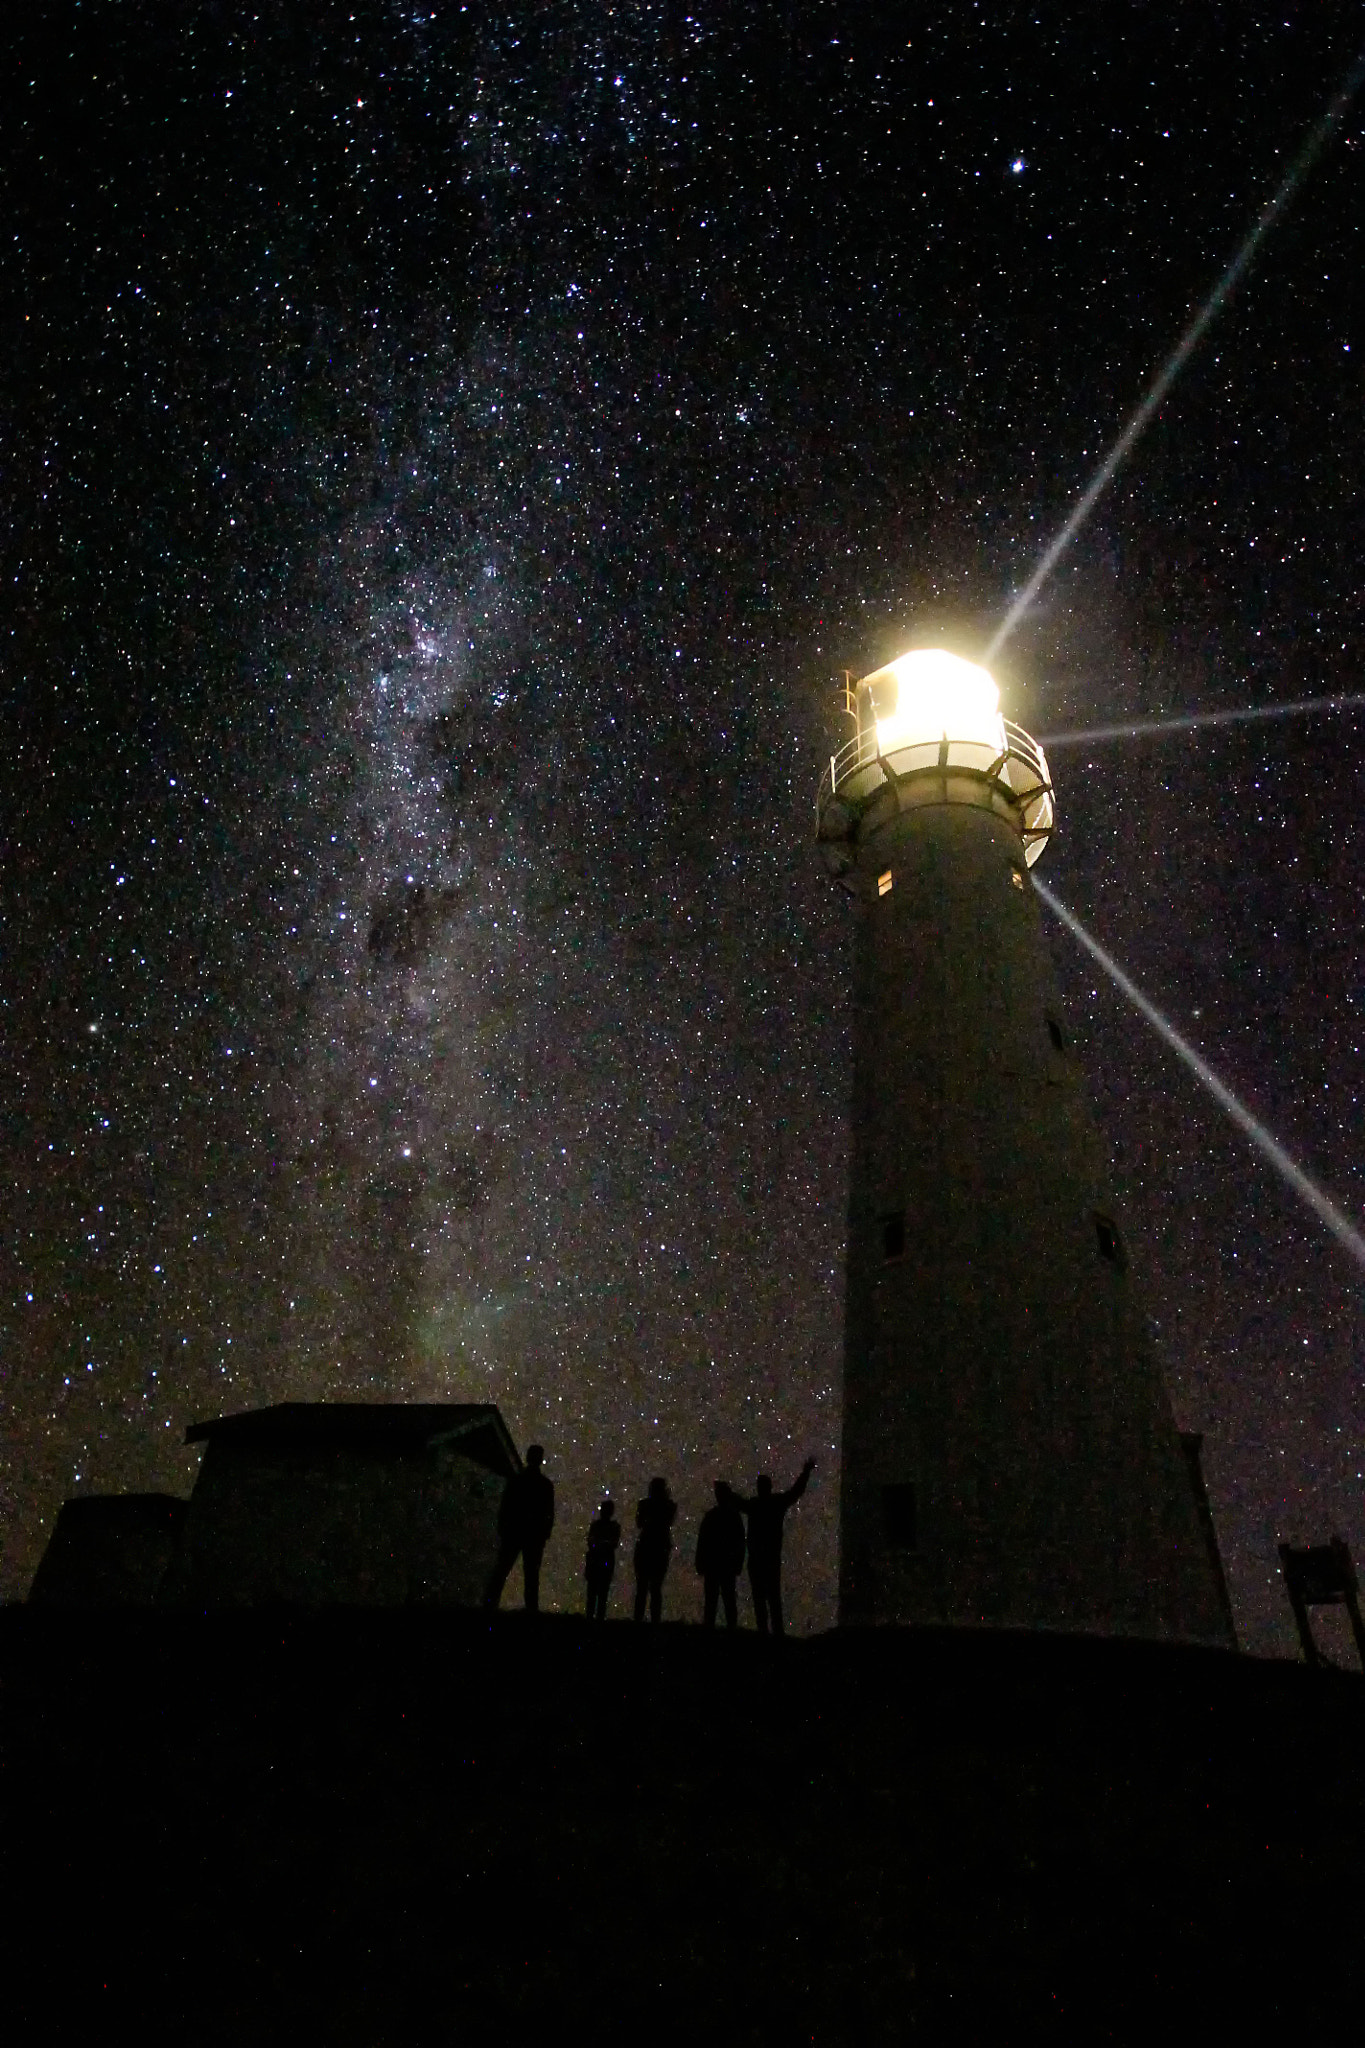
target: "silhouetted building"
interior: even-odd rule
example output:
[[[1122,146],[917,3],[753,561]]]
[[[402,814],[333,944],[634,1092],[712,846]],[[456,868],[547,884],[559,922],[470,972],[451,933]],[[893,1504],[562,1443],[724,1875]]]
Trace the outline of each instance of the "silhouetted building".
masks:
[[[858,733],[831,761],[817,797],[818,834],[827,863],[854,901],[853,1004],[854,1063],[845,1322],[840,1608],[842,1622],[946,1622],[1182,1638],[1230,1646],[1233,1638],[1206,1507],[1189,1471],[1128,1267],[1098,1139],[1059,1004],[1030,870],[1053,825],[1053,795],[1045,756],[1025,732],[1001,718],[991,676],[941,650],[920,650],[867,677],[848,696]]]
[[[160,1595],[176,1555],[187,1503],[171,1495],[151,1494],[82,1495],[64,1503],[30,1588],[29,1602],[42,1605],[90,1608],[154,1605]]]
[[[1230,1594],[1220,1552],[1202,1465],[1203,1432],[1180,1432],[1180,1442],[1195,1499],[1199,1525],[1229,1641],[1235,1640],[1235,1623]]]
[[[188,1507],[175,1588],[192,1605],[258,1604],[399,1606],[422,1602],[478,1606],[498,1547],[498,1509],[506,1480],[521,1469],[520,1457],[496,1407],[482,1405],[288,1404],[192,1425],[185,1441],[205,1444],[203,1463]]]

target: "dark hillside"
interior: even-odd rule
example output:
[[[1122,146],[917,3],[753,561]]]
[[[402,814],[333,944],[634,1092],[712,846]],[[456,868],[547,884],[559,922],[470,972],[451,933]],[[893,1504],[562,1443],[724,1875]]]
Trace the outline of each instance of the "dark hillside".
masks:
[[[786,1642],[609,1625],[593,1637],[571,1619],[265,1614],[86,1621],[12,1611],[2,1617],[15,1871],[21,1876],[22,2040],[144,2025],[195,2042],[585,2039],[584,2029],[732,2042],[1150,2038],[1151,2029],[1253,2022],[1312,2043],[1352,2039],[1365,1985],[1359,1937],[1365,1804],[1360,1678],[1209,1653],[1094,1641],[888,1632]]]

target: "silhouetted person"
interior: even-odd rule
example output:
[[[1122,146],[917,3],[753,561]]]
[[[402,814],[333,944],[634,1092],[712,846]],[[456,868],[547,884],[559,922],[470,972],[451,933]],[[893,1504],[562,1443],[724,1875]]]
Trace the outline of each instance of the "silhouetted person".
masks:
[[[773,1634],[783,1635],[781,1595],[781,1551],[785,1512],[804,1494],[816,1461],[807,1459],[796,1482],[783,1493],[774,1493],[769,1475],[759,1476],[755,1496],[737,1502],[748,1518],[748,1569],[758,1632],[768,1633],[770,1620]]]
[[[704,1627],[715,1628],[718,1601],[723,1603],[727,1625],[731,1629],[737,1628],[736,1581],[745,1561],[746,1541],[744,1522],[739,1503],[733,1491],[725,1481],[715,1481],[716,1503],[703,1517],[699,1528],[695,1564],[704,1584]]]
[[[635,1622],[643,1622],[647,1601],[654,1624],[661,1621],[662,1588],[672,1551],[672,1527],[677,1511],[664,1479],[658,1476],[651,1480],[647,1496],[637,1505],[636,1518],[638,1532],[634,1553],[636,1579]]]
[[[586,1614],[589,1620],[605,1620],[608,1595],[613,1575],[616,1551],[621,1539],[621,1527],[616,1519],[613,1501],[609,1497],[602,1502],[596,1519],[589,1526],[585,1562],[585,1576],[587,1584]]]
[[[545,1454],[542,1447],[532,1444],[527,1450],[525,1468],[507,1480],[498,1514],[499,1550],[485,1596],[486,1607],[497,1608],[505,1582],[519,1554],[523,1558],[524,1606],[530,1613],[538,1611],[539,1576],[543,1551],[554,1523],[554,1486],[541,1470]]]

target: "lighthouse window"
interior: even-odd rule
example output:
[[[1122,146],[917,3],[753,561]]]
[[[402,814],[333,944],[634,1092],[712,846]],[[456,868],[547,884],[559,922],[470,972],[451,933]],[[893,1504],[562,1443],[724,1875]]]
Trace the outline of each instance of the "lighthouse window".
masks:
[[[1013,886],[1021,891],[1024,887],[1024,878],[1021,870],[1011,867],[1011,881]]]
[[[1066,1048],[1065,1034],[1056,1018],[1050,1015],[1046,1019],[1049,1037],[1054,1048],[1059,1052],[1064,1052]]]
[[[879,896],[884,896],[892,891],[893,885],[893,873],[890,869],[879,874],[877,884]]]
[[[1125,1249],[1116,1224],[1109,1218],[1096,1213],[1094,1219],[1099,1249],[1102,1257],[1120,1271],[1125,1270],[1127,1262]]]
[[[911,1483],[895,1483],[883,1487],[882,1494],[884,1539],[888,1547],[913,1552],[917,1547],[916,1487]]]
[[[905,1217],[903,1211],[894,1213],[883,1218],[881,1224],[882,1245],[884,1260],[889,1263],[902,1259],[905,1251]]]

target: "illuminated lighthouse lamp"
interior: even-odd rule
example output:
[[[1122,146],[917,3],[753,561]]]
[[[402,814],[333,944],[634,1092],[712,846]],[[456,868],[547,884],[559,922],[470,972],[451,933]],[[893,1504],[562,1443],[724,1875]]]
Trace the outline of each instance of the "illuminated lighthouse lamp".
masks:
[[[842,875],[853,865],[855,844],[865,826],[875,829],[886,812],[924,803],[973,802],[1000,811],[1017,826],[1030,867],[1041,855],[1056,818],[1050,774],[1041,748],[1026,732],[1000,714],[998,686],[987,670],[942,648],[915,649],[846,688],[846,708],[856,721],[857,735],[831,757],[817,796],[818,837],[831,871]]]

